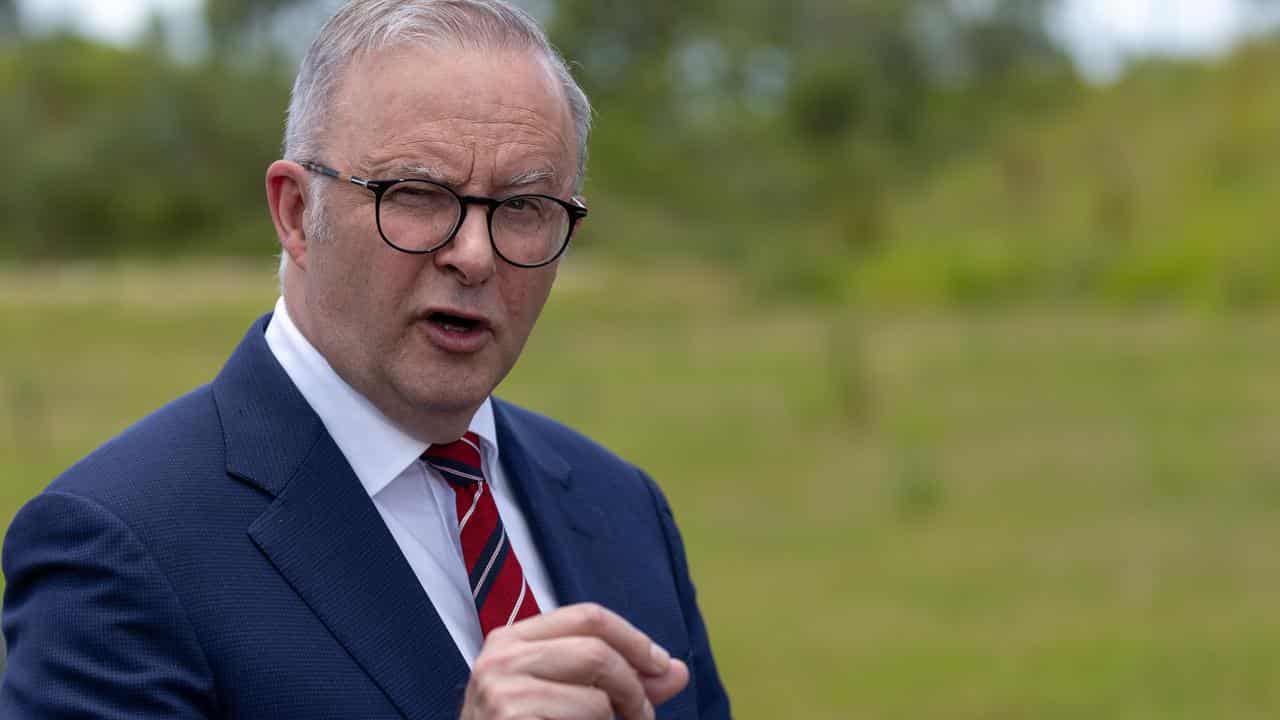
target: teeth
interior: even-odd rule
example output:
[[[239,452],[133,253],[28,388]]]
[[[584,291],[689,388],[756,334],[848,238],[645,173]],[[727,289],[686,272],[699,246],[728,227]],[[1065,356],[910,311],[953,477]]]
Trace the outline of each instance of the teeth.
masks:
[[[442,314],[434,314],[430,319],[440,327],[446,331],[458,333],[465,333],[473,330],[477,327],[478,323],[464,318]]]
[[[474,323],[468,322],[459,318],[440,317],[435,320],[442,328],[451,332],[468,332],[474,328]]]

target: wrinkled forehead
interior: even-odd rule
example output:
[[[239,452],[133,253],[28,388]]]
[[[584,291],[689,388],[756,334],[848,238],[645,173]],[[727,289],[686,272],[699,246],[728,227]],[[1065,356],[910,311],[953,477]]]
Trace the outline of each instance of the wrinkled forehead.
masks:
[[[411,153],[417,145],[506,143],[512,152],[526,151],[543,156],[566,154],[570,167],[577,164],[572,117],[566,94],[548,60],[533,48],[474,48],[447,43],[443,46],[403,43],[353,57],[346,69],[331,107],[330,142],[356,160],[363,154],[405,145],[400,149]]]

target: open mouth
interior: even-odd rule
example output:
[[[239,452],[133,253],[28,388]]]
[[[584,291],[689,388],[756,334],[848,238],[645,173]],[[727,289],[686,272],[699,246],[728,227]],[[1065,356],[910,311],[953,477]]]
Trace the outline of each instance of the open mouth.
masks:
[[[464,317],[443,312],[433,312],[428,317],[428,321],[449,332],[458,333],[469,333],[483,328],[485,324],[482,320]]]

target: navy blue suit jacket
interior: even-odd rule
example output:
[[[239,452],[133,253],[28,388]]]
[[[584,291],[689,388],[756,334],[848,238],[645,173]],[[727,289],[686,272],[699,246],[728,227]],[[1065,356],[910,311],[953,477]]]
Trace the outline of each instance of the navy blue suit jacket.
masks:
[[[17,514],[4,540],[3,567],[7,582],[3,619],[10,655],[0,694],[0,718],[299,718],[440,720],[457,717],[469,670],[434,608],[341,452],[270,352],[264,337],[267,316],[256,323],[215,380],[145,419],[71,468]],[[659,489],[643,472],[562,425],[499,400],[494,408],[502,460],[562,604],[591,600],[615,610],[691,666],[691,686],[658,710],[661,718],[728,718],[730,708],[715,667],[673,516]]]

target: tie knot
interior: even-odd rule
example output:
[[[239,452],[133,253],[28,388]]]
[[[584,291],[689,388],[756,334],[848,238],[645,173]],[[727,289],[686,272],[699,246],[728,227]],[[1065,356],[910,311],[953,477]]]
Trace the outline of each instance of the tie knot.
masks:
[[[451,484],[462,486],[472,485],[483,480],[479,438],[475,433],[468,432],[458,440],[448,443],[432,445],[422,456],[423,460],[437,470]]]

